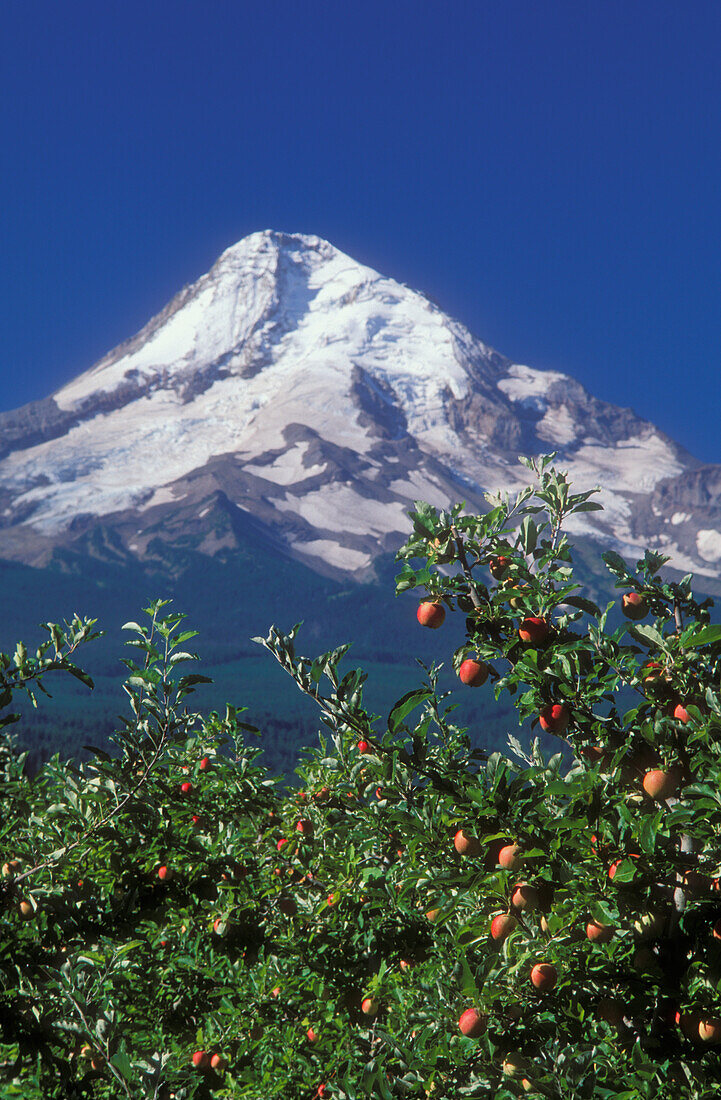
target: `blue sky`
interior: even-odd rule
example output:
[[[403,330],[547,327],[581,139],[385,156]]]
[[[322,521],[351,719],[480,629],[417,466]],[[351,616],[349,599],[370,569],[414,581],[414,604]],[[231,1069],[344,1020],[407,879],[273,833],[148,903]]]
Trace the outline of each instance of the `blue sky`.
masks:
[[[2,409],[47,395],[135,331],[179,289],[205,271],[225,246],[263,227],[320,234],[356,258],[429,294],[485,341],[518,362],[567,371],[602,398],[635,408],[705,461],[721,461],[718,439],[721,222],[721,3],[656,0],[500,0],[293,2],[289,0],[123,3],[6,0],[3,6],[0,137],[4,166],[0,179],[3,255],[0,276],[3,340]]]

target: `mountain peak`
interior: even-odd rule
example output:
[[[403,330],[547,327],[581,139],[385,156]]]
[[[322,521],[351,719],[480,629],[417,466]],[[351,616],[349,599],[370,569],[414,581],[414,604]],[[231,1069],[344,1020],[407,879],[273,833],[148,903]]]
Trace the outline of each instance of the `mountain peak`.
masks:
[[[0,417],[0,470],[4,554],[30,562],[44,560],[57,546],[103,544],[90,536],[99,523],[116,531],[114,543],[133,556],[150,557],[161,546],[193,545],[201,553],[230,553],[235,525],[256,524],[288,552],[321,571],[366,575],[379,552],[392,550],[408,532],[407,510],[419,496],[443,507],[458,499],[483,509],[485,489],[524,485],[527,475],[517,456],[555,450],[581,489],[601,482],[606,512],[585,515],[576,526],[631,556],[651,539],[658,549],[674,554],[679,567],[715,573],[721,537],[707,515],[702,532],[691,508],[684,509],[684,477],[700,464],[650,424],[621,409],[596,400],[568,375],[513,363],[481,342],[423,295],[353,260],[321,237],[265,230],[251,234],[225,250],[207,274],[185,288],[142,330],[46,400]],[[672,525],[654,511],[663,486],[676,503]]]

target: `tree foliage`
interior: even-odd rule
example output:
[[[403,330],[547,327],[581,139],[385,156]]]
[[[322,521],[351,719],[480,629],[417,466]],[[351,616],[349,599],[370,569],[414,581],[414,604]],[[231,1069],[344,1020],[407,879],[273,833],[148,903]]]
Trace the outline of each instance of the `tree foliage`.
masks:
[[[622,606],[597,607],[578,590],[564,524],[568,517],[597,508],[592,493],[575,494],[550,456],[528,463],[535,483],[515,496],[493,496],[484,516],[416,504],[411,537],[399,553],[398,592],[412,589],[465,620],[464,643],[449,657],[460,674],[460,688],[511,698],[520,719],[506,755],[473,749],[450,695],[438,690],[438,667],[419,664],[419,682],[382,717],[363,707],[364,671],[346,670],[347,645],[310,659],[298,653],[299,627],[258,639],[318,707],[323,732],[298,769],[300,788],[266,774],[239,710],[203,716],[188,707],[198,681],[182,618],[156,600],[143,623],[131,623],[125,687],[130,712],[117,733],[115,755],[99,751],[86,764],[53,760],[31,778],[7,735],[2,752],[2,930],[0,934],[0,1097],[268,1098],[448,1097],[711,1097],[721,1082],[717,1049],[721,1041],[721,795],[719,673],[721,630],[693,595],[689,578],[664,580],[664,558],[649,551],[633,570],[615,553],[603,555],[622,596]],[[30,662],[23,650],[0,660],[1,702],[58,669],[83,676],[70,659],[95,624],[76,620],[64,629],[48,624],[50,643]]]

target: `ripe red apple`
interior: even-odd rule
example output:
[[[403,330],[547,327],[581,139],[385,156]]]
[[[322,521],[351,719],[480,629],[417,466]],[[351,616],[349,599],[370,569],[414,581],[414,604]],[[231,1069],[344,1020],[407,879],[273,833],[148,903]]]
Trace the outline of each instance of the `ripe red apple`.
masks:
[[[686,708],[685,702],[678,701],[674,704],[672,704],[671,712],[674,719],[685,725],[691,721],[691,716]]]
[[[170,882],[174,877],[174,869],[165,865],[161,865],[158,870],[158,877],[161,881]]]
[[[282,838],[277,841],[276,847],[279,852],[289,843],[288,839]]]
[[[216,1073],[220,1074],[224,1072],[227,1066],[227,1059],[218,1053],[214,1053],[211,1057],[210,1062],[211,1067]]]
[[[271,996],[275,999],[279,999],[281,992],[281,987],[277,986],[271,990]]]
[[[211,761],[208,756],[204,756],[201,760],[199,764],[199,770],[204,772],[210,769],[211,765]]]
[[[717,1045],[721,1042],[721,1018],[715,1017],[703,1017],[699,1020],[698,1027],[698,1036],[702,1042]]]
[[[675,795],[679,787],[679,773],[673,769],[653,769],[645,773],[642,783],[644,791],[653,799],[657,801],[664,801]]]
[[[327,786],[323,786],[319,791],[315,792],[312,796],[313,801],[317,803],[321,803],[327,800],[330,794],[330,790]]]
[[[627,855],[618,859],[612,863],[608,870],[608,877],[610,881],[613,881],[617,872],[618,868],[624,859],[629,859],[636,860],[640,859],[640,855],[636,853],[628,853]]]
[[[192,792],[193,788],[193,784],[189,781],[184,781],[180,786],[180,790],[182,794],[188,794]]]
[[[442,624],[445,618],[446,612],[445,607],[441,603],[429,601],[420,602],[417,612],[417,619],[420,625],[433,629],[439,628]]]
[[[512,563],[512,559],[504,555],[498,555],[491,558],[488,564],[489,570],[494,579],[501,580],[505,577]]]
[[[192,1054],[192,1063],[195,1068],[202,1071],[206,1070],[210,1064],[209,1056],[205,1050],[199,1050]]]
[[[458,674],[459,678],[464,685],[475,687],[481,686],[486,682],[489,672],[488,666],[484,663],[473,659],[465,659],[459,667]]]
[[[558,978],[556,967],[549,963],[538,963],[532,967],[530,978],[532,985],[541,992],[546,992],[552,990],[556,985]]]
[[[500,913],[493,917],[490,928],[490,934],[493,939],[497,941],[503,941],[518,925],[518,919],[510,913]]]
[[[312,839],[314,834],[314,829],[313,822],[308,819],[300,819],[296,825],[296,831],[307,838]]]
[[[538,907],[539,899],[538,890],[533,886],[526,883],[519,883],[513,889],[511,895],[511,904],[515,909],[533,911]]]
[[[361,1011],[367,1016],[374,1017],[378,1014],[380,1007],[379,1001],[373,997],[367,997],[362,1000],[361,1007]]]
[[[369,742],[365,740],[362,740],[357,743],[357,749],[360,754],[366,754],[372,752]]]
[[[524,860],[520,846],[515,843],[510,843],[501,848],[498,855],[498,864],[503,868],[510,871],[517,871],[523,864]]]
[[[675,1012],[675,1021],[684,1036],[691,1041],[697,1041],[699,1038],[699,1025],[701,1018],[701,1013],[696,1010],[690,1010],[680,1011]]]
[[[458,1024],[460,1030],[464,1036],[472,1038],[477,1038],[483,1035],[487,1028],[487,1016],[483,1014],[474,1008],[469,1008],[463,1012],[459,1019]]]
[[[313,1044],[313,1043],[317,1042],[318,1038],[317,1034],[312,1027],[307,1030],[306,1034],[308,1041]]]
[[[621,609],[623,614],[629,619],[633,621],[639,621],[647,615],[649,608],[646,599],[639,593],[632,591],[623,595],[621,603]]]
[[[399,959],[399,967],[402,972],[405,973],[413,969],[416,964],[415,960],[411,959]]]
[[[614,926],[601,923],[591,919],[586,926],[586,937],[591,941],[597,943],[608,943],[613,937],[615,930]]]
[[[477,838],[463,829],[461,829],[456,832],[454,839],[454,846],[459,855],[477,856],[480,852],[480,843]]]
[[[523,620],[518,630],[518,635],[523,644],[539,645],[548,639],[550,632],[550,627],[546,619],[542,617],[529,617]]]
[[[562,733],[568,726],[570,719],[570,712],[568,708],[565,704],[551,704],[543,709],[540,713],[539,718],[539,724],[544,731],[555,734]]]

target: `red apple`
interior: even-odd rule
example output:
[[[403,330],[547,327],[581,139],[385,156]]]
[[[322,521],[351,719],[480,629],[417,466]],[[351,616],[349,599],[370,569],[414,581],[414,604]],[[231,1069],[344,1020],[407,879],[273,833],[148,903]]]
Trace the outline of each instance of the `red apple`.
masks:
[[[157,874],[159,879],[167,882],[171,881],[174,877],[174,871],[172,868],[165,865],[161,865],[158,870]]]
[[[281,992],[281,987],[277,986],[271,990],[271,996],[275,999],[279,999]]]
[[[429,601],[420,602],[417,612],[417,619],[420,625],[433,629],[439,628],[442,624],[445,618],[446,612],[445,607],[441,603]]]
[[[691,1041],[697,1041],[699,1038],[699,1026],[701,1019],[701,1013],[696,1010],[677,1011],[675,1014],[675,1021],[684,1036]]]
[[[712,934],[714,938],[721,940],[721,917],[715,923],[713,927]]]
[[[35,915],[35,910],[31,902],[26,899],[22,899],[18,905],[18,910],[20,915],[23,920],[31,920]]]
[[[504,555],[498,555],[490,559],[488,564],[489,570],[494,579],[498,580],[502,580],[507,573],[512,563],[512,559]]]
[[[518,919],[510,913],[500,913],[493,917],[490,928],[491,937],[495,940],[502,941],[518,926]]]
[[[464,1036],[472,1038],[477,1038],[483,1035],[487,1028],[487,1016],[483,1014],[473,1007],[464,1011],[460,1017],[458,1023],[460,1030]]]
[[[307,1030],[306,1034],[308,1041],[313,1044],[318,1041],[318,1036],[312,1027]]]
[[[585,929],[587,939],[596,943],[608,943],[613,937],[615,930],[614,926],[601,923],[591,919],[587,924]]]
[[[511,904],[515,909],[532,911],[538,907],[539,899],[538,890],[533,886],[526,883],[518,883],[513,889],[511,895]]]
[[[483,685],[487,680],[489,672],[488,666],[484,663],[473,659],[466,659],[461,664],[458,671],[459,678],[464,685],[475,687]]]
[[[700,1019],[698,1025],[698,1036],[702,1042],[717,1045],[721,1042],[721,1018],[708,1016]]]
[[[368,741],[362,740],[357,743],[357,749],[360,754],[367,754],[373,751]]]
[[[192,1063],[195,1068],[202,1071],[206,1070],[210,1064],[209,1056],[206,1051],[200,1050],[193,1053],[192,1058]]]
[[[518,635],[523,644],[539,645],[548,639],[550,632],[550,627],[546,619],[542,617],[529,617],[523,620],[518,630]]]
[[[647,615],[649,608],[646,599],[639,593],[632,591],[623,595],[621,603],[621,609],[623,614],[632,621],[639,621]]]
[[[211,761],[208,756],[204,756],[201,760],[199,764],[199,770],[204,772],[210,769],[211,765]]]
[[[558,974],[556,969],[551,963],[538,963],[532,968],[530,977],[532,985],[541,992],[546,992],[552,990],[556,985],[558,978]]]
[[[677,793],[679,785],[679,774],[673,769],[653,769],[645,773],[642,783],[644,791],[653,799],[657,801],[665,801]]]
[[[227,1061],[224,1057],[217,1053],[215,1053],[211,1056],[210,1063],[211,1067],[215,1072],[219,1074],[224,1072],[227,1066]]]
[[[180,789],[181,793],[185,794],[189,794],[193,789],[193,785],[190,781],[185,781],[180,785]]]
[[[636,860],[640,859],[639,854],[634,853],[630,853],[613,862],[609,868],[608,875],[609,880],[613,881],[617,872],[618,868],[624,859],[631,859]]]
[[[515,843],[505,845],[500,850],[498,856],[498,864],[503,868],[507,870],[514,871],[519,870],[524,861],[521,849],[519,845]]]
[[[378,1000],[372,997],[367,997],[362,1000],[361,1006],[361,1010],[366,1016],[375,1017],[378,1013],[380,1006]]]
[[[462,828],[456,832],[454,839],[454,846],[456,851],[461,855],[477,856],[480,852],[480,844],[477,838]]]
[[[568,726],[570,719],[570,712],[568,708],[565,704],[551,704],[543,709],[540,713],[539,718],[539,724],[544,731],[555,734],[562,733]]]
[[[279,852],[290,842],[286,838],[282,838],[277,841],[276,847]]]
[[[300,819],[296,825],[296,831],[307,838],[312,839],[314,834],[314,829],[313,822],[308,819]]]

